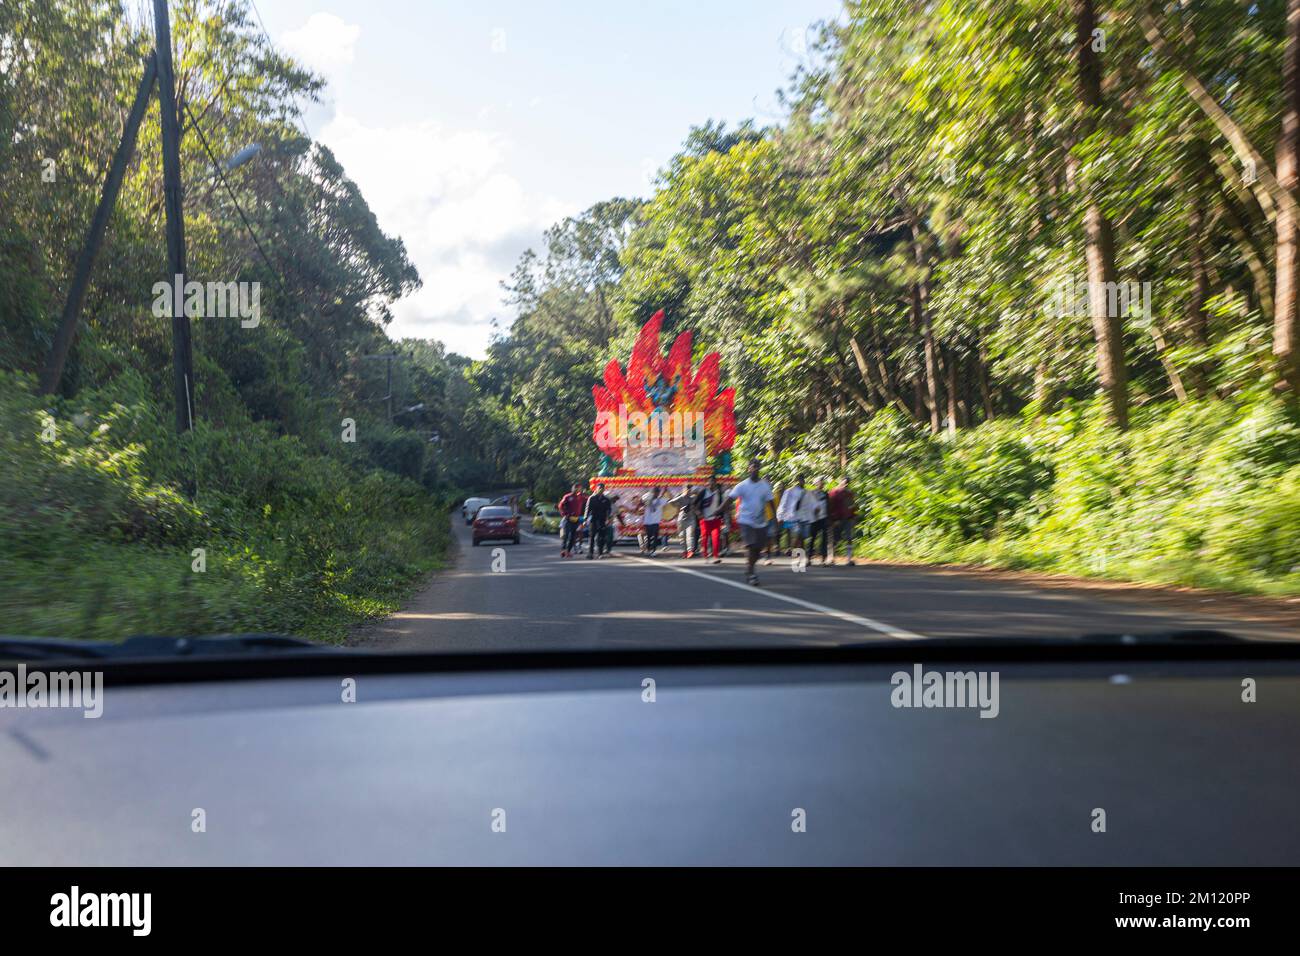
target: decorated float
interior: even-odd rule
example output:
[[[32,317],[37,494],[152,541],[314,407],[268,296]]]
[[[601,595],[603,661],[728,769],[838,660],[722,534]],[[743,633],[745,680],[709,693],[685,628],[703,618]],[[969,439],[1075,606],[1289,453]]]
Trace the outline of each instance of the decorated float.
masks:
[[[614,359],[605,367],[603,384],[592,387],[596,413],[592,438],[602,454],[599,474],[589,480],[591,490],[603,482],[607,495],[613,496],[616,535],[621,539],[636,538],[643,528],[644,496],[657,486],[664,498],[677,497],[688,486],[697,491],[716,475],[723,487],[734,484],[730,452],[736,436],[733,388],[721,388],[721,361],[718,352],[709,352],[696,367],[692,360],[693,335],[690,330],[679,333],[665,355],[659,346],[664,314],[661,309],[643,325],[625,369]],[[669,505],[664,511],[660,526],[661,537],[677,532],[677,509]]]

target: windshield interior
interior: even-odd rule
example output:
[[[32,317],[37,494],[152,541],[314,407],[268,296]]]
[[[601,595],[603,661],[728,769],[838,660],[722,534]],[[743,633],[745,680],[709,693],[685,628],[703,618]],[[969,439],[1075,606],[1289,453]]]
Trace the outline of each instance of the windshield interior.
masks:
[[[114,643],[140,636],[272,635],[365,652],[839,646],[879,640],[1293,639],[1300,635],[1300,215],[1295,214],[1300,128],[1288,80],[1287,4],[899,3],[817,0],[701,4],[687,25],[648,4],[615,3],[598,18],[578,7],[508,4],[491,14],[437,4],[199,0],[144,3],[5,0],[0,30],[0,636]]]

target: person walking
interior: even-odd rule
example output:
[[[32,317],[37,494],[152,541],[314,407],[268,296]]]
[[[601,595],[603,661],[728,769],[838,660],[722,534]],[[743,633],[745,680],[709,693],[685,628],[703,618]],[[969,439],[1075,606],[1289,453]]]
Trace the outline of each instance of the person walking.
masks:
[[[677,508],[677,526],[682,538],[682,558],[687,559],[693,558],[697,549],[699,529],[698,507],[697,500],[700,493],[695,490],[692,485],[686,484],[681,494],[669,500],[667,503]]]
[[[558,506],[561,516],[562,525],[561,548],[561,558],[567,558],[574,550],[576,537],[585,508],[585,501],[582,495],[578,483],[573,483],[570,491],[560,499]]]
[[[603,559],[607,552],[606,530],[612,509],[612,502],[604,493],[605,485],[598,482],[594,495],[587,499],[584,511],[584,517],[587,525],[588,539],[587,559],[590,560],[597,556]]]
[[[586,502],[590,496],[585,488],[579,486],[580,517],[575,538],[575,547],[572,554],[580,554],[584,548],[587,537],[587,521],[585,516]]]
[[[611,516],[606,525],[605,556],[612,555],[617,534],[622,530],[624,523],[623,515],[618,509],[619,494],[606,494],[610,504]]]
[[[835,564],[836,550],[841,541],[845,544],[847,564],[851,566],[855,564],[853,549],[854,540],[854,532],[857,510],[855,499],[848,486],[847,475],[828,493],[828,522],[833,536],[830,545],[830,563]]]
[[[700,526],[700,546],[703,556],[708,559],[712,553],[712,563],[716,564],[721,562],[721,531],[726,509],[727,498],[716,476],[713,476],[697,500]]]
[[[787,535],[787,543],[791,555],[795,549],[803,549],[807,528],[808,499],[811,495],[805,487],[805,477],[799,474],[794,484],[783,493],[777,511],[777,518]]]
[[[655,485],[650,492],[646,493],[642,498],[644,508],[643,515],[643,526],[645,538],[645,553],[651,556],[656,554],[660,544],[659,533],[663,510],[668,500],[660,494],[661,490],[660,486]]]
[[[827,559],[827,540],[829,531],[827,516],[827,495],[824,478],[818,478],[815,487],[810,493],[810,513],[807,549],[809,561],[816,554],[819,558],[820,566],[825,566]]]
[[[772,486],[761,476],[757,461],[750,461],[747,478],[736,485],[727,494],[738,502],[737,519],[746,550],[746,579],[749,584],[758,587],[759,581],[755,569],[759,556],[768,541],[769,512],[774,496]]]

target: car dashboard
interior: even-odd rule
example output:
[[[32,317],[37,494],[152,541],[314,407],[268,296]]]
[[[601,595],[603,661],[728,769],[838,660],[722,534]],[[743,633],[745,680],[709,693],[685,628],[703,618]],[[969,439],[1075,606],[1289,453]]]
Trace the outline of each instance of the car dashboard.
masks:
[[[1201,655],[1166,661],[1153,654],[1076,655],[1068,659],[909,648],[882,660],[871,654],[739,654],[507,655],[418,660],[397,655],[321,655],[294,662],[214,664],[189,673],[166,662],[108,670],[103,715],[95,720],[69,709],[0,709],[0,861],[8,865],[800,865],[1247,865],[1300,863],[1300,760],[1300,664],[1289,649],[1244,660]],[[908,682],[929,671],[998,674],[996,706],[927,706]]]

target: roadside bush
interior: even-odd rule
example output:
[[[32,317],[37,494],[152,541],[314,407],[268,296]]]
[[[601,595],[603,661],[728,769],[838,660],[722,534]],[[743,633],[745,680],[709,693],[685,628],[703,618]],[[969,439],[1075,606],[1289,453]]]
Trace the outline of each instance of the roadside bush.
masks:
[[[423,475],[426,442],[412,433],[389,427],[371,427],[366,429],[365,435],[360,443],[373,467],[381,468],[414,481],[420,481]]]
[[[932,436],[893,412],[879,414],[854,436],[850,473],[861,511],[863,553],[889,559],[973,561],[1142,580],[1282,593],[1300,593],[1300,424],[1279,402],[1263,397],[1243,406],[1213,399],[1137,409],[1130,429],[1120,433],[1106,424],[1100,406],[1077,403],[1045,419],[998,420],[952,436]]]
[[[1025,521],[1023,513],[1036,494],[1049,486],[1053,473],[1046,453],[1013,422],[997,422],[948,438],[925,437],[892,414],[880,426],[875,419],[855,437],[853,448],[861,454],[852,460],[849,473],[860,493],[862,532],[881,547],[914,550],[922,557],[953,548],[968,540],[989,538],[1008,520]]]
[[[268,630],[333,639],[341,636],[350,622],[391,609],[416,577],[438,565],[450,540],[444,500],[431,497],[418,483],[389,472],[309,452],[298,438],[278,434],[269,423],[248,420],[223,428],[201,421],[181,439],[146,396],[147,384],[129,372],[108,388],[80,393],[75,400],[42,400],[29,377],[0,372],[0,601],[6,633],[105,638],[137,633],[195,634],[242,630]],[[192,569],[194,548],[203,548],[207,568],[200,574]]]

